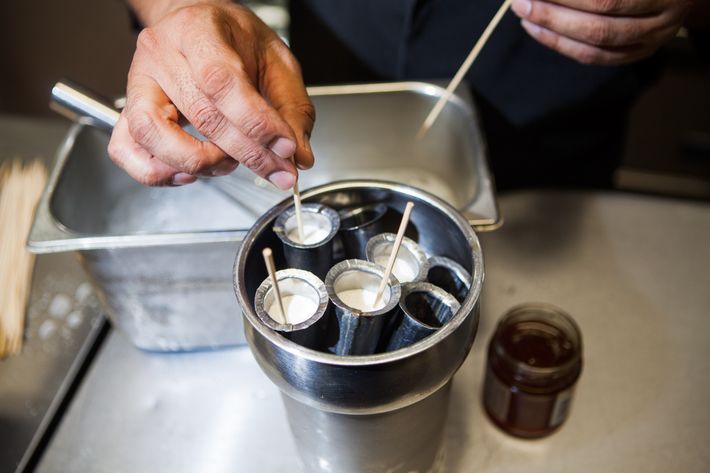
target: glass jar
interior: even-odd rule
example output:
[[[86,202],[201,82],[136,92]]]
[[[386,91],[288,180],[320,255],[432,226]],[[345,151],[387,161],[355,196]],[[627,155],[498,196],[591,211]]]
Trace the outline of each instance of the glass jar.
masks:
[[[582,368],[582,343],[580,330],[572,318],[557,307],[546,304],[536,303],[516,306],[506,313],[499,323],[489,345],[483,395],[484,408],[491,420],[504,431],[515,436],[526,438],[537,438],[550,434],[562,424],[568,415],[575,385]]]

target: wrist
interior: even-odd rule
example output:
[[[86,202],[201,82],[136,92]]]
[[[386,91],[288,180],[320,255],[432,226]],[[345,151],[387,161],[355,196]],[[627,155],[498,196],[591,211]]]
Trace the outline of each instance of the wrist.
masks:
[[[136,14],[141,23],[147,27],[151,26],[158,22],[171,13],[179,9],[184,7],[203,4],[216,5],[228,5],[232,3],[230,0],[128,0],[128,2]]]

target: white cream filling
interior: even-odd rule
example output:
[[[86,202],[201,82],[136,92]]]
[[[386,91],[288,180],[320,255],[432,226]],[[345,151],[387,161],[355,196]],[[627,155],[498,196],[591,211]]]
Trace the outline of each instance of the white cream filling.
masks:
[[[303,238],[301,239],[298,228],[297,221],[295,214],[288,218],[284,224],[284,230],[287,238],[291,241],[298,244],[311,245],[316,244],[324,240],[331,233],[331,222],[325,215],[313,212],[302,211],[303,233]]]
[[[371,312],[382,308],[385,306],[384,297],[381,297],[376,306],[374,302],[376,294],[376,290],[356,289],[351,289],[336,293],[343,303],[352,308],[365,312]]]
[[[364,312],[372,312],[383,308],[389,301],[391,288],[387,286],[382,296],[376,305],[374,303],[377,290],[381,281],[381,277],[370,272],[353,269],[344,272],[337,278],[334,284],[334,290],[339,299],[348,307]]]
[[[314,315],[319,305],[310,298],[302,295],[295,294],[291,295],[282,296],[282,300],[286,317],[287,323],[295,325],[306,321]],[[273,302],[269,306],[266,311],[273,320],[278,323],[283,323],[283,319],[278,302],[274,298]]]

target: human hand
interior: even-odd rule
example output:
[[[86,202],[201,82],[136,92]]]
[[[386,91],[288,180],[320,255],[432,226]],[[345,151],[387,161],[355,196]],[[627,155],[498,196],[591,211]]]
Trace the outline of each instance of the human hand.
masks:
[[[513,0],[512,9],[522,20],[522,25],[530,36],[546,46],[582,63],[610,65],[634,62],[651,55],[663,44],[673,38],[681,26],[686,15],[692,6],[693,0]]]
[[[172,10],[140,33],[128,78],[126,105],[114,129],[109,146],[109,157],[133,178],[146,185],[181,185],[194,182],[197,176],[215,176],[227,174],[242,164],[282,189],[288,189],[295,183],[297,171],[289,157],[294,156],[297,167],[305,170],[313,165],[313,156],[309,143],[315,113],[304,86],[298,63],[278,36],[245,7],[215,0]],[[200,141],[183,130],[179,123],[181,113],[208,141]],[[147,2],[153,15],[159,2]]]

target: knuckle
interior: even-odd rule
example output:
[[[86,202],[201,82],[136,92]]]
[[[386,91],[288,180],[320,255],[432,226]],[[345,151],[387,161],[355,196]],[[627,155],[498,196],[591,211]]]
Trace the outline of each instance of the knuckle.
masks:
[[[301,71],[300,64],[286,44],[279,38],[277,36],[269,42],[268,46],[272,51],[276,57],[281,62],[287,67],[297,72]]]
[[[128,126],[130,134],[136,142],[145,146],[149,146],[156,140],[157,134],[157,126],[149,112],[140,110],[133,110],[128,115]]]
[[[201,88],[207,96],[214,98],[216,101],[222,98],[228,93],[232,86],[233,77],[229,70],[224,65],[211,63],[204,67],[200,72],[199,76]]]
[[[190,120],[197,130],[205,136],[212,138],[219,136],[225,125],[225,116],[211,104],[206,101],[202,100],[196,102],[191,105],[188,111]]]
[[[138,35],[136,44],[138,50],[146,50],[151,51],[157,49],[158,43],[159,43],[158,36],[155,30],[149,27],[145,27]]]
[[[584,48],[579,51],[574,59],[583,64],[588,65],[598,64],[601,58],[601,54],[597,49],[593,48]]]
[[[599,12],[606,13],[616,13],[620,12],[623,8],[623,0],[597,0],[597,7]]]
[[[589,30],[587,35],[590,42],[595,45],[604,45],[610,43],[614,38],[614,32],[607,22],[598,22],[590,25]]]
[[[242,128],[246,136],[251,139],[258,141],[262,138],[266,137],[269,133],[271,128],[270,122],[265,114],[261,113],[255,113],[242,120]]]
[[[261,174],[265,171],[268,164],[268,157],[265,151],[257,149],[253,149],[248,151],[241,157],[240,162],[245,166],[252,171],[257,174]]]
[[[107,150],[108,155],[111,160],[119,166],[123,160],[122,157],[123,153],[123,149],[121,145],[117,143],[116,139],[112,137],[108,145]]]
[[[212,169],[220,159],[211,159],[207,156],[201,153],[194,153],[184,158],[180,167],[183,172],[194,175],[202,175],[209,174]]]
[[[295,108],[296,112],[308,117],[314,123],[316,119],[316,111],[314,105],[309,101],[301,103],[297,104],[296,103]]]
[[[194,20],[197,14],[199,14],[199,9],[194,5],[190,5],[177,9],[173,14],[173,18],[178,22],[182,24],[190,24],[191,20]]]
[[[184,172],[194,175],[198,175],[202,173],[208,166],[200,156],[196,155],[193,155],[186,158],[183,163],[181,167]]]

